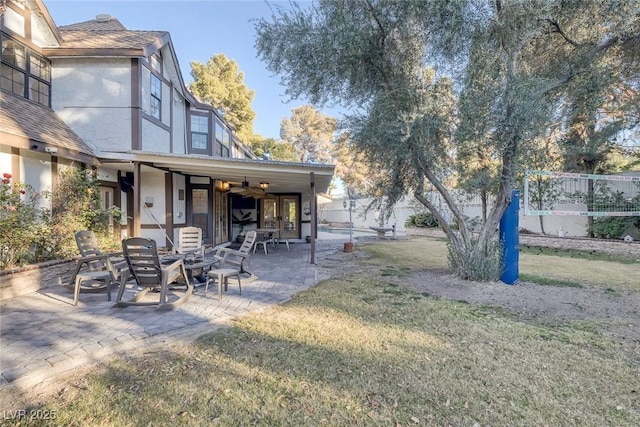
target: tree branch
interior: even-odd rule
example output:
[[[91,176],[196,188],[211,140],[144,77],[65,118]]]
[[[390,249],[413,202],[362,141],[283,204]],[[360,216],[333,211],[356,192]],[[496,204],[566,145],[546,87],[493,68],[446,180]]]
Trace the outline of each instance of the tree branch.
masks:
[[[555,32],[561,35],[562,38],[574,47],[580,47],[581,45],[569,37],[562,29],[557,21],[550,18],[545,19],[547,20],[545,21],[552,25],[551,26],[555,28]]]

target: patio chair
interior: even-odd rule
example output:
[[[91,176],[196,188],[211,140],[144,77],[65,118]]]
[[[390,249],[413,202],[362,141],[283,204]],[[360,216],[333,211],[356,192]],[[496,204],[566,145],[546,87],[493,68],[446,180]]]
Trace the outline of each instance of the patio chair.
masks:
[[[122,258],[116,258],[121,253],[113,254],[103,254],[100,249],[94,232],[89,230],[75,232],[75,238],[81,257],[77,263],[69,284],[64,286],[68,289],[74,291],[74,305],[77,305],[80,292],[107,292],[107,300],[111,302],[111,293],[112,285],[117,283],[123,269],[126,269],[126,264]],[[80,271],[86,266],[87,271]]]
[[[271,232],[260,232],[257,234],[257,238],[253,248],[254,255],[258,246],[262,245],[265,255],[269,254],[268,253],[267,246],[269,244],[274,244],[273,233]]]
[[[204,257],[205,251],[205,247],[202,243],[202,229],[197,227],[184,227],[179,229],[179,233],[177,245],[173,249],[174,254],[182,254],[184,255],[193,254],[197,256]]]
[[[256,241],[257,235],[256,230],[252,230],[247,232],[244,240],[240,248],[238,250],[225,247],[218,248],[214,256],[216,262],[214,268],[223,268],[229,266],[238,270],[240,274],[247,274],[250,276],[242,279],[246,282],[258,279],[252,271],[253,269],[250,260],[251,251]],[[245,262],[249,269],[248,271],[245,267]]]
[[[135,237],[122,240],[123,254],[129,268],[122,276],[116,304],[119,308],[131,305],[138,306],[145,306],[156,305],[160,309],[172,309],[184,303],[191,295],[193,291],[193,287],[189,280],[182,259],[172,260],[167,266],[161,263],[157,250],[156,242],[151,239]],[[126,285],[130,275],[135,281],[134,290],[136,294],[132,299],[123,300]],[[159,298],[150,300],[143,299],[150,291],[159,292]],[[186,289],[182,295],[174,292],[177,287]],[[175,299],[169,301],[170,293]],[[179,279],[179,283],[175,283]]]

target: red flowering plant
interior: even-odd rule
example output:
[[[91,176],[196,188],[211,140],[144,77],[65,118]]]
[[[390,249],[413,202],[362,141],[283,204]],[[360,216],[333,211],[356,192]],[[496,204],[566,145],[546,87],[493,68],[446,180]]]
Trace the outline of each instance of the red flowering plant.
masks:
[[[36,236],[42,212],[39,206],[40,194],[35,192],[32,187],[22,182],[12,181],[12,174],[4,173],[0,182],[0,270],[28,261],[29,251]]]

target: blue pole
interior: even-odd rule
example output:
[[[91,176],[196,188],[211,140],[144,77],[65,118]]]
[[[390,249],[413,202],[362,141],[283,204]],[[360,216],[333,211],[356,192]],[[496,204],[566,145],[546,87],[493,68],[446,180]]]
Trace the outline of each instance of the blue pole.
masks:
[[[510,204],[504,213],[500,221],[500,241],[502,245],[502,259],[504,264],[503,273],[500,279],[506,284],[511,285],[516,284],[519,280],[519,233],[518,235],[519,218],[518,214],[519,210],[520,190],[513,190]]]

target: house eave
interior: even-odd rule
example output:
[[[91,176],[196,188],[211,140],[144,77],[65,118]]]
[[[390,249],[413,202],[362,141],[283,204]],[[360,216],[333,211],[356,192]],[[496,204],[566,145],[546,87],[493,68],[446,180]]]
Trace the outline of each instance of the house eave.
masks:
[[[304,189],[309,188],[310,175],[313,171],[316,192],[326,192],[334,175],[335,165],[287,162],[253,159],[227,158],[218,158],[202,155],[185,155],[162,153],[154,153],[132,150],[123,152],[101,152],[96,154],[103,164],[116,163],[132,163],[137,162],[169,172],[193,176],[199,176],[236,183],[246,180],[255,186],[260,182],[269,182],[269,192],[300,192]]]
[[[116,57],[137,58],[146,56],[145,53],[145,49],[131,48],[49,48],[44,48],[42,51],[44,55],[51,58],[66,57]]]

